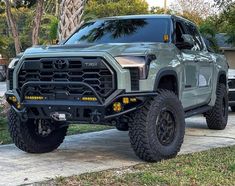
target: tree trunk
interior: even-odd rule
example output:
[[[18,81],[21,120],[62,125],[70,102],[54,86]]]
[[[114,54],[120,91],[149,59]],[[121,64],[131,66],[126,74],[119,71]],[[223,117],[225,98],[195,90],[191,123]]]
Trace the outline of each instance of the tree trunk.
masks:
[[[56,5],[55,14],[58,19],[59,16],[59,0],[55,0]]]
[[[18,31],[16,21],[11,11],[11,2],[9,0],[5,0],[6,8],[6,17],[8,25],[9,28],[14,40],[15,46],[16,55],[21,52],[21,45]]]
[[[82,23],[83,23],[82,18],[84,12],[84,8],[86,1],[87,0],[62,0],[61,4],[60,5],[60,13],[59,32],[59,39],[60,41],[65,39],[73,33],[76,29],[80,27]]]
[[[41,24],[41,20],[43,13],[44,0],[37,0],[36,13],[33,24],[32,37],[32,45],[38,45],[39,33]]]

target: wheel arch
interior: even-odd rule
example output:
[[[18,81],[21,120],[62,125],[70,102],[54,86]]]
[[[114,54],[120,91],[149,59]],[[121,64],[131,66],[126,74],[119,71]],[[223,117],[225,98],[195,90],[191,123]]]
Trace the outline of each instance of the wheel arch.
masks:
[[[219,71],[217,79],[217,87],[219,83],[221,83],[225,85],[227,88],[227,79],[226,72],[224,71]]]
[[[156,91],[160,88],[161,88],[173,91],[178,97],[179,95],[179,85],[177,72],[171,69],[167,68],[165,69],[161,69],[156,76],[155,81],[154,87],[154,91]],[[165,84],[166,81],[172,83]]]

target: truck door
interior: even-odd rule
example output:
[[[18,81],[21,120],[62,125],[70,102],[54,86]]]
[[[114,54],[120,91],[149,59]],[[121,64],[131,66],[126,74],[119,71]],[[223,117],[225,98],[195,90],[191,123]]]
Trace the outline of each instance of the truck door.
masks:
[[[182,93],[182,97],[181,101],[183,105],[184,109],[188,109],[196,105],[197,105],[197,97],[196,93],[198,78],[197,65],[195,62],[196,54],[190,49],[184,49],[180,47],[181,43],[185,42],[184,41],[182,35],[186,34],[186,30],[184,26],[183,22],[176,20],[175,25],[175,44],[178,48],[180,51],[180,57],[184,67],[182,87],[183,92]]]
[[[189,34],[193,37],[195,44],[195,45],[192,49],[195,55],[195,62],[198,74],[197,72],[198,79],[196,93],[197,100],[197,104],[200,105],[207,104],[210,100],[212,89],[213,61],[210,54],[207,50],[203,40],[200,34],[197,29],[197,27],[189,22],[186,22],[185,24],[187,28],[187,34]]]

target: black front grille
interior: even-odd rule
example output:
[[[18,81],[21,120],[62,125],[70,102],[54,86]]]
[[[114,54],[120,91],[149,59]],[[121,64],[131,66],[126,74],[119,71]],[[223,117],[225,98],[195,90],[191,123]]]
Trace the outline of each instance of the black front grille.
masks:
[[[235,89],[235,79],[229,79],[228,82],[229,88],[231,89]]]
[[[84,83],[92,87],[101,98],[107,98],[115,89],[115,73],[109,65],[102,58],[98,57],[91,58],[89,57],[84,57],[80,58],[52,58],[30,59],[25,60],[18,75],[18,85],[20,92],[22,86],[29,82],[37,82],[42,83],[49,82],[43,85],[37,84],[30,84],[30,86],[27,86],[25,91],[24,96],[43,96],[47,99],[79,99],[83,96],[94,96],[90,88],[84,85],[76,84],[76,82]],[[60,82],[62,83],[55,83]]]

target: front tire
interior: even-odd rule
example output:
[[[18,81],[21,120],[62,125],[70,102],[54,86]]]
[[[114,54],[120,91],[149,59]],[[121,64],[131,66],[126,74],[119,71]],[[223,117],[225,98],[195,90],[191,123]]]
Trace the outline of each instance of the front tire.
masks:
[[[53,123],[49,120],[42,120],[30,119],[26,122],[22,122],[17,114],[13,108],[11,108],[8,113],[8,115],[9,131],[13,141],[18,148],[26,152],[31,153],[43,153],[50,152],[58,148],[65,138],[68,126],[65,126],[61,128],[56,128],[52,129],[56,124],[57,123]]]
[[[155,98],[148,101],[140,110],[136,111],[133,115],[133,120],[129,127],[129,133],[131,144],[137,156],[141,159],[149,162],[153,162],[175,157],[179,151],[183,142],[185,131],[185,124],[184,113],[182,105],[177,96],[173,92],[166,90],[159,90],[158,94]]]
[[[215,104],[212,109],[207,112],[206,111],[205,118],[206,116],[207,125],[209,129],[219,130],[223,130],[227,126],[228,116],[228,95],[226,86],[223,84],[219,84],[217,88],[216,96],[217,96]]]

